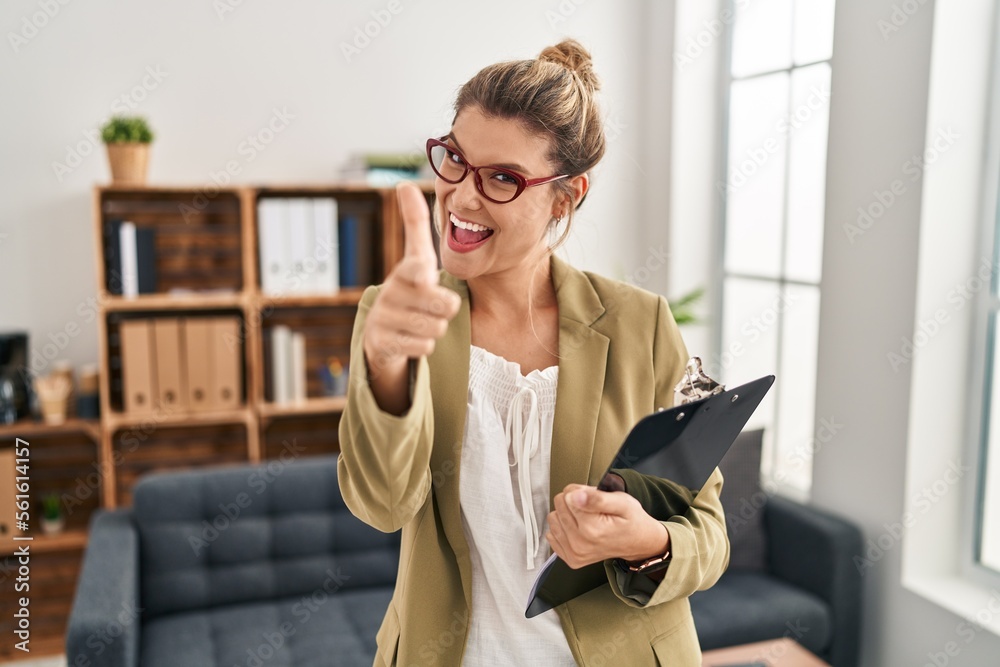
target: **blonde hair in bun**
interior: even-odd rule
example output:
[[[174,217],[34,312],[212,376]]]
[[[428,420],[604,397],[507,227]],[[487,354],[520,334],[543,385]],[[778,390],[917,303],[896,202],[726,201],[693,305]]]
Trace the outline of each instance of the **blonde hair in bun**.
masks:
[[[600,82],[593,69],[591,54],[578,42],[572,39],[566,39],[558,44],[544,48],[538,56],[538,60],[557,64],[573,72],[579,79],[581,83],[593,93],[600,90]]]
[[[603,120],[596,99],[600,84],[594,70],[590,53],[576,40],[567,39],[543,49],[536,59],[501,62],[483,68],[460,88],[455,104],[456,117],[466,107],[477,107],[489,116],[516,120],[523,123],[529,130],[550,139],[549,161],[554,165],[555,173],[564,173],[575,176],[587,173],[603,158],[606,146]],[[567,237],[571,226],[574,206],[568,210],[566,228],[552,248],[560,246]],[[550,184],[572,198],[573,191],[565,179]]]

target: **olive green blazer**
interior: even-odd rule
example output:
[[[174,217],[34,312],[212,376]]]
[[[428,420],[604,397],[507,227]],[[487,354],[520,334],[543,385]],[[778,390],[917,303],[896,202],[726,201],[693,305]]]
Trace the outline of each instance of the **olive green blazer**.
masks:
[[[347,404],[340,423],[339,485],[348,508],[363,521],[384,532],[402,530],[401,552],[394,595],[377,636],[376,665],[461,665],[471,605],[471,561],[460,518],[459,475],[467,402],[470,349],[470,305],[467,284],[442,271],[441,283],[462,296],[462,306],[432,354],[417,361],[410,410],[401,417],[380,411],[369,387],[362,347],[363,323],[380,287],[368,287],[361,300],[353,334]],[[552,497],[570,483],[597,484],[634,422],[659,408],[673,406],[673,388],[683,375],[688,353],[666,299],[645,290],[575,269],[554,256],[550,263],[559,311],[559,369],[551,455],[550,491]],[[729,544],[719,495],[724,481],[717,468],[687,512],[664,521],[671,538],[672,562],[658,586],[642,574],[634,582],[606,561],[607,584],[556,608],[571,649],[578,665],[700,666],[700,651],[687,596],[713,585],[729,565]]]

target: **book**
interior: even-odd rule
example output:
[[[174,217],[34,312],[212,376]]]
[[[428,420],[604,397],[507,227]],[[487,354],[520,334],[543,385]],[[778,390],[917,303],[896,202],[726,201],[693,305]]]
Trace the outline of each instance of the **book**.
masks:
[[[352,287],[361,285],[358,278],[357,253],[357,245],[359,221],[357,215],[350,214],[342,217],[339,223],[339,241],[338,254],[340,274],[339,280],[341,287]]]
[[[133,298],[140,294],[152,293],[156,291],[155,242],[155,231],[148,227],[138,227],[132,221],[122,221],[119,228],[119,245],[117,249],[120,259],[121,295],[128,298]]]
[[[122,220],[107,220],[103,226],[103,235],[105,278],[106,289],[110,295],[122,295],[122,284],[121,243],[121,232]]]
[[[121,295],[127,298],[133,298],[138,295],[138,263],[136,239],[136,225],[130,221],[124,221],[120,224],[119,231],[120,273],[121,277]]]
[[[271,328],[271,356],[273,401],[280,404],[289,402],[292,398],[293,389],[292,385],[291,330],[286,325],[277,325]]]
[[[151,227],[136,227],[136,261],[138,294],[150,294],[157,292],[157,279],[155,241],[155,230]]]
[[[306,372],[306,340],[304,335],[300,332],[292,332],[290,341],[291,346],[291,362],[292,384],[291,400],[296,401],[304,401],[307,397],[306,385],[307,381]]]

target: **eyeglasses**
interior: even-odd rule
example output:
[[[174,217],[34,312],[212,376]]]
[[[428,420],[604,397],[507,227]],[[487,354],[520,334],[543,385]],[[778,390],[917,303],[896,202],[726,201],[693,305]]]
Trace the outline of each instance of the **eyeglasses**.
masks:
[[[567,174],[529,180],[517,172],[505,168],[493,166],[474,166],[469,164],[458,148],[444,142],[447,137],[439,139],[427,139],[426,149],[429,162],[436,175],[447,183],[456,184],[460,182],[472,171],[477,190],[487,199],[495,203],[508,203],[520,195],[526,188],[544,184],[568,177]]]

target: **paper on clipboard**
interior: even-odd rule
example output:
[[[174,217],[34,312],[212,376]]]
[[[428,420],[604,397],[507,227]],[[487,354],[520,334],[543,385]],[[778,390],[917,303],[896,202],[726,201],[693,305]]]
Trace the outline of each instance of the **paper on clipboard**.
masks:
[[[668,480],[678,486],[678,503],[686,511],[685,496],[693,500],[727,452],[775,380],[775,375],[768,375],[727,391],[713,382],[701,385],[703,392],[689,392],[684,400],[689,401],[644,417],[631,430],[605,474],[616,469],[629,469]],[[597,563],[575,570],[553,554],[541,568],[530,593],[525,614],[529,619],[608,582],[603,563]],[[686,379],[691,377],[692,365],[690,361]],[[700,373],[700,360],[693,358],[697,363],[696,370]],[[664,521],[670,517],[655,517]]]

